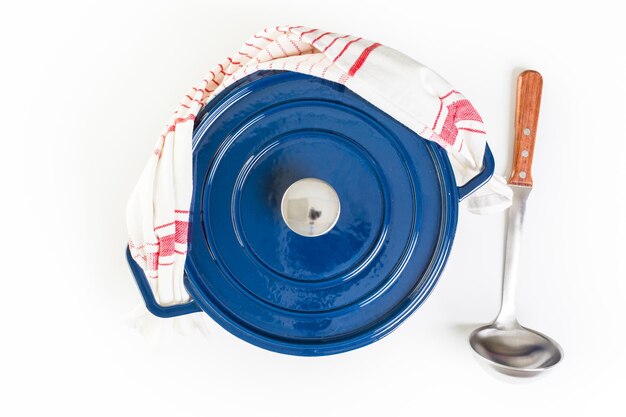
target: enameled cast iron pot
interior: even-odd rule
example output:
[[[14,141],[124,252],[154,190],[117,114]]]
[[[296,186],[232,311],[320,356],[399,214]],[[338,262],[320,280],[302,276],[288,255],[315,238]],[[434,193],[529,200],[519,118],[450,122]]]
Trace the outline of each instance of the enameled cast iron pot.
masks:
[[[483,172],[461,187],[457,187],[446,151],[438,145],[424,139],[340,84],[293,72],[259,71],[233,84],[212,101],[199,113],[193,138],[194,178],[185,284],[193,299],[189,304],[166,307],[157,304],[141,269],[129,256],[129,262],[148,309],[157,316],[168,317],[203,311],[234,335],[263,348],[289,354],[313,356],[338,353],[364,346],[386,336],[414,311],[431,292],[446,263],[456,229],[458,202],[485,183],[493,174],[494,160],[488,147],[485,151]],[[320,179],[331,186],[340,200],[340,214],[332,230],[318,237],[301,236],[289,227],[280,212],[284,193],[293,183],[304,178]]]

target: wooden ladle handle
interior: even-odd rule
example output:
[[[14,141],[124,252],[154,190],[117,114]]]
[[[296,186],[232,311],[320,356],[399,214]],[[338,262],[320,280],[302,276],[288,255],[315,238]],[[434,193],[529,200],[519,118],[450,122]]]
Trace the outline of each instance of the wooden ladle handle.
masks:
[[[509,184],[515,185],[532,187],[533,183],[531,170],[540,108],[543,80],[541,74],[536,71],[530,70],[526,70],[519,75],[517,83],[517,99],[515,119],[515,136],[513,162],[511,175],[508,181]]]

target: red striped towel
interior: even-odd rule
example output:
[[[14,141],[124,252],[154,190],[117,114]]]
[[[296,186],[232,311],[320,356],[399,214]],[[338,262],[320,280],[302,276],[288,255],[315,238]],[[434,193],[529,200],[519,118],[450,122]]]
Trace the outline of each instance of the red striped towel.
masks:
[[[220,63],[182,99],[159,139],[128,203],[127,214],[129,245],[132,255],[148,276],[157,299],[162,306],[183,303],[190,299],[183,285],[183,270],[187,247],[187,234],[192,187],[192,136],[195,117],[203,106],[230,84],[258,70],[289,70],[308,74],[343,84],[423,137],[434,141],[447,148],[459,184],[480,172],[486,139],[481,117],[468,100],[433,71],[396,50],[362,38],[299,26],[279,26],[261,31],[248,40],[236,54]],[[497,178],[485,187],[469,202],[472,211],[481,212],[507,207],[510,201],[510,192],[502,180]]]

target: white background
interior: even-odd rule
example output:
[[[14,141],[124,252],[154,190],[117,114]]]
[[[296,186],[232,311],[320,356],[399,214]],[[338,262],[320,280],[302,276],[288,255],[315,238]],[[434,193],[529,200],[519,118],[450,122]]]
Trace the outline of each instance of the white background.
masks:
[[[626,256],[624,211],[625,95],[624,14],[610,2],[521,2],[439,1],[409,2],[379,1],[138,1],[3,3],[0,15],[0,65],[2,216],[2,278],[0,367],[0,415],[151,415],[280,416],[539,415],[624,415]],[[123,321],[140,297],[124,260],[126,200],[166,120],[179,100],[215,63],[234,52],[254,31],[279,24],[298,24],[363,36],[400,50],[435,69],[472,100],[485,119],[500,175],[510,170],[515,76],[524,68],[538,69],[544,75],[544,92],[534,165],[535,189],[530,197],[517,301],[521,323],[553,336],[565,348],[565,361],[545,377],[518,385],[487,374],[472,355],[466,339],[471,329],[492,319],[498,310],[505,215],[482,217],[461,213],[454,249],[442,279],[428,301],[393,334],[366,348],[332,357],[300,358],[271,353],[241,342],[210,321],[210,336],[166,334],[156,346]]]

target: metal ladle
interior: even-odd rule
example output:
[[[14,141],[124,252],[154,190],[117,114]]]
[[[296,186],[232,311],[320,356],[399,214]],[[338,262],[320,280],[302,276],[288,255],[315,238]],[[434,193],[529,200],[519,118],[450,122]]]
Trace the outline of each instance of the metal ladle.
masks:
[[[542,77],[538,72],[529,70],[522,73],[518,78],[516,114],[514,157],[512,174],[508,181],[514,193],[512,205],[508,211],[506,250],[502,289],[502,299],[500,312],[492,324],[476,329],[470,336],[469,342],[475,352],[498,372],[511,376],[522,377],[532,377],[551,368],[561,361],[564,353],[557,342],[542,333],[521,326],[516,319],[514,303],[522,229],[527,198],[532,188],[531,168],[542,89]]]

